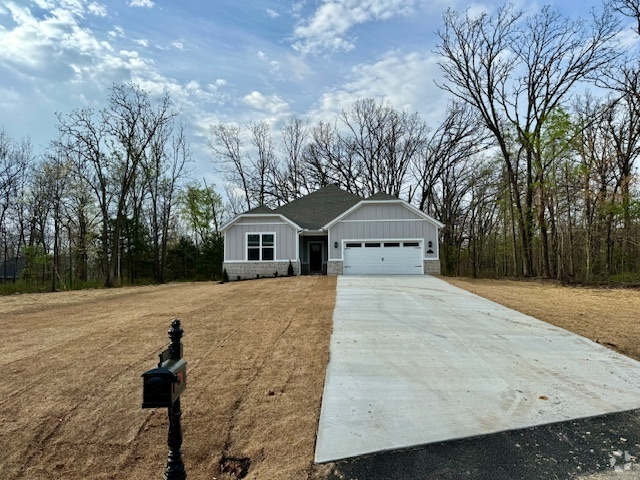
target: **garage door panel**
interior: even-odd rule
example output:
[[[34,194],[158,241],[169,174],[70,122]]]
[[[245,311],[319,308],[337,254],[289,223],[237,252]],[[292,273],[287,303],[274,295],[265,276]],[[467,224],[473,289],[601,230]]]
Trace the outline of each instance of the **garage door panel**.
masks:
[[[422,249],[419,242],[413,241],[395,241],[389,242],[370,240],[364,240],[360,242],[347,242],[343,251],[344,273],[348,275],[391,274],[423,274],[422,257]]]

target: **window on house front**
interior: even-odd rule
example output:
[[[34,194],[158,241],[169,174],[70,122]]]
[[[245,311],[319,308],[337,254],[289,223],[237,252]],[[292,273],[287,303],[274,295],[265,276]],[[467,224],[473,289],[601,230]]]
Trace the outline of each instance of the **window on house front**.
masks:
[[[271,233],[256,233],[256,234],[247,234],[247,259],[250,261],[272,261],[275,257],[275,235]]]

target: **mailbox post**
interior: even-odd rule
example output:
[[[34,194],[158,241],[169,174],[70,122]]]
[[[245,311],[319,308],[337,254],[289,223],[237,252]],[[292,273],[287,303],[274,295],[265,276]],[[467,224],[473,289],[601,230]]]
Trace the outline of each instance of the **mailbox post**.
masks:
[[[160,353],[158,367],[143,373],[143,397],[142,408],[168,408],[169,428],[167,441],[169,449],[166,467],[163,476],[164,480],[185,480],[187,476],[182,459],[181,452],[182,439],[180,395],[186,387],[187,362],[182,358],[183,348],[181,341],[183,330],[180,326],[180,320],[174,319],[168,332],[171,342],[166,350]]]

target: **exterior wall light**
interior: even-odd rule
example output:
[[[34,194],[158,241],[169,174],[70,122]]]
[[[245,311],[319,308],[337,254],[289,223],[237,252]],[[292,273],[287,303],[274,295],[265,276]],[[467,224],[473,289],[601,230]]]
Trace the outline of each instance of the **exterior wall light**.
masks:
[[[334,248],[338,248],[338,243],[336,240],[334,243]]]

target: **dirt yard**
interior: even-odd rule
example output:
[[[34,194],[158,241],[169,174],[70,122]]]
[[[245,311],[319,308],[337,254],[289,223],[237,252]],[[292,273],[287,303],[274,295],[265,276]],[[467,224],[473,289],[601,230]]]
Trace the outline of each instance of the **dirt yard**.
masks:
[[[166,459],[166,410],[141,410],[142,372],[155,366],[158,354],[168,343],[166,331],[173,317],[183,320],[185,357],[189,364],[188,388],[183,396],[184,459],[190,479],[213,480],[241,478],[249,465],[247,479],[301,480],[326,478],[332,465],[313,466],[313,454],[328,352],[335,295],[335,277],[299,277],[255,280],[225,284],[201,283],[0,297],[0,330],[4,334],[0,357],[3,379],[0,383],[0,478],[33,480],[46,479],[139,479],[160,478]],[[640,360],[640,291],[567,288],[533,282],[446,279],[453,284],[585,336]],[[221,463],[230,470],[222,474]]]
[[[567,287],[536,281],[495,280],[441,277],[454,285],[539,319],[581,335],[640,361],[640,290]]]
[[[167,330],[173,317],[181,318],[185,333],[183,341],[188,368],[188,387],[182,398],[184,442],[183,452],[189,478],[207,480],[239,477],[245,461],[227,460],[230,471],[221,475],[221,462],[227,459],[249,459],[249,479],[306,479],[312,464],[335,297],[335,277],[273,278],[224,284],[203,283],[0,297],[0,329],[3,339],[0,357],[3,379],[0,383],[0,477],[8,479],[139,479],[160,478],[166,461],[167,409],[141,410],[142,373],[157,364],[157,353],[168,344]]]

